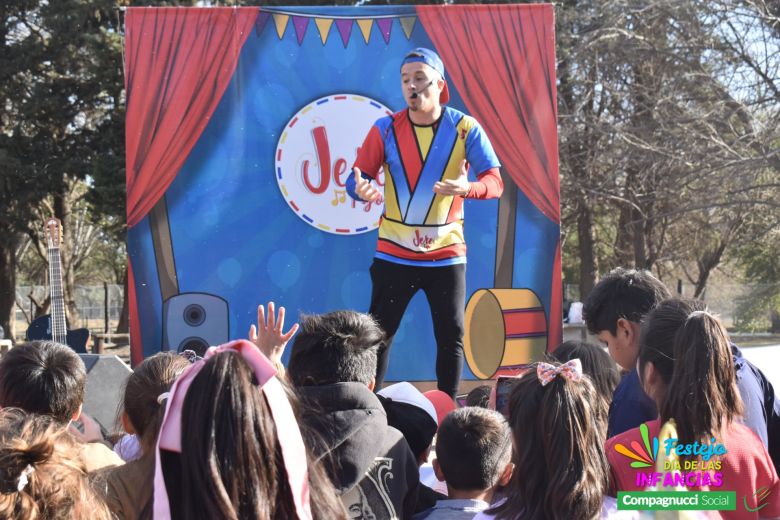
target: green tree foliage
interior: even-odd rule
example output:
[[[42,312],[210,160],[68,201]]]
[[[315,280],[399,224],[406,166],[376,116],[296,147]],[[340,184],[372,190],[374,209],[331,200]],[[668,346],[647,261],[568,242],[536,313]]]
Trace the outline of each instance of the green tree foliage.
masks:
[[[0,93],[3,102],[0,117],[0,153],[3,157],[0,168],[0,259],[0,324],[10,331],[15,279],[16,252],[24,237],[39,240],[42,223],[36,217],[36,211],[48,196],[53,200],[52,212],[62,220],[65,236],[63,263],[67,270],[69,260],[71,212],[66,196],[70,182],[75,179],[90,180],[95,166],[112,154],[121,156],[124,149],[111,149],[107,144],[112,138],[105,130],[120,103],[121,87],[116,90],[117,79],[121,79],[120,39],[113,5],[110,1],[62,0],[51,2],[23,0],[7,0],[0,5],[2,18],[0,46]]]
[[[749,296],[739,301],[737,311],[737,328],[752,330],[765,330],[768,322],[770,331],[774,333],[780,333],[780,253],[780,226],[765,236],[747,245],[736,252],[737,263],[743,268],[746,280],[753,285],[754,289]]]

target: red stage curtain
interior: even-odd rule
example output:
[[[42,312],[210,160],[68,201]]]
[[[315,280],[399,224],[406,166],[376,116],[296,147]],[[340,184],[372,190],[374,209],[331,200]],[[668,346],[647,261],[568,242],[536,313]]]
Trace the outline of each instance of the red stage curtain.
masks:
[[[136,225],[160,199],[175,177],[208,123],[234,73],[241,49],[251,31],[260,9],[256,8],[142,8],[128,8],[126,15],[126,80],[127,102],[126,132],[127,204],[127,222],[129,227]]]
[[[447,79],[464,96],[463,100],[469,112],[483,125],[506,171],[532,203],[551,221],[560,224],[560,193],[558,172],[557,101],[555,79],[554,14],[552,5],[519,5],[448,6],[417,6],[418,16],[445,64]],[[560,241],[556,247],[551,283],[550,328],[548,335],[548,348],[555,348],[561,341],[561,327],[552,325],[562,318]]]
[[[560,222],[558,159],[554,40],[554,13],[551,5],[518,5],[450,6],[431,5],[417,7],[418,16],[445,64],[447,79],[462,93],[469,112],[483,125],[507,171],[523,192],[543,214],[556,223]]]

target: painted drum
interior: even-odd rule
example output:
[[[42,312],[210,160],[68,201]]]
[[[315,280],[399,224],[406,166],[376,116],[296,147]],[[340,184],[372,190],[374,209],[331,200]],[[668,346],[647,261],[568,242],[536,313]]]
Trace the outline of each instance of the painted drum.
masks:
[[[469,367],[476,377],[486,379],[504,375],[516,375],[522,372],[528,364],[542,360],[547,348],[547,337],[548,325],[544,308],[536,294],[530,289],[481,289],[474,292],[467,305],[465,315],[464,351]]]

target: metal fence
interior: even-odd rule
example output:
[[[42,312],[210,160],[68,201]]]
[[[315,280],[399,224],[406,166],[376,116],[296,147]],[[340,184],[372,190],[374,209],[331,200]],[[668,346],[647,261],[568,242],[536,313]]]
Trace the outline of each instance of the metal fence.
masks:
[[[726,326],[755,331],[766,330],[770,326],[772,303],[765,295],[776,293],[777,284],[727,284],[710,284],[703,297],[712,311],[720,316]],[[94,332],[102,332],[107,329],[114,330],[120,318],[123,299],[123,285],[110,285],[76,286],[75,291],[76,306],[79,314],[78,323],[69,325],[73,328],[88,328]],[[30,297],[31,293],[37,301],[43,301],[49,287],[39,286],[18,286],[16,292],[16,338],[24,335],[34,310]],[[574,284],[564,284],[564,296],[567,301],[580,301],[578,285]],[[690,286],[683,286],[682,297],[693,297],[693,291]]]
[[[107,285],[75,286],[75,298],[78,315],[78,322],[69,324],[71,328],[87,328],[94,332],[101,332],[114,329],[119,321],[122,310],[123,296],[124,289],[122,285],[108,284]],[[15,334],[17,338],[23,336],[30,322],[34,317],[34,306],[31,300],[30,295],[37,301],[42,302],[48,294],[49,287],[37,286],[18,286],[16,292],[15,327]]]

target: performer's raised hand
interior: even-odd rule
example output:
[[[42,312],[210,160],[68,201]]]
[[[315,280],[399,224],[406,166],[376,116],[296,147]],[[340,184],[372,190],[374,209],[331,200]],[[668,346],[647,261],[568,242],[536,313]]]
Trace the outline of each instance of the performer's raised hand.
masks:
[[[266,318],[264,305],[259,305],[257,311],[257,326],[251,325],[249,332],[249,340],[252,341],[269,360],[275,363],[281,363],[281,357],[288,342],[297,331],[299,326],[296,322],[287,332],[283,332],[285,313],[285,307],[279,307],[278,316],[275,316],[274,302],[268,302],[268,317]]]
[[[359,168],[355,167],[353,169],[354,178],[356,186],[355,188],[355,192],[363,201],[370,202],[376,201],[380,196],[379,191],[367,180],[362,177],[362,173]]]
[[[434,184],[433,191],[438,194],[448,196],[464,196],[468,194],[470,187],[468,179],[468,163],[466,159],[463,159],[460,164],[460,172],[458,177],[453,180],[446,180],[437,182]]]

